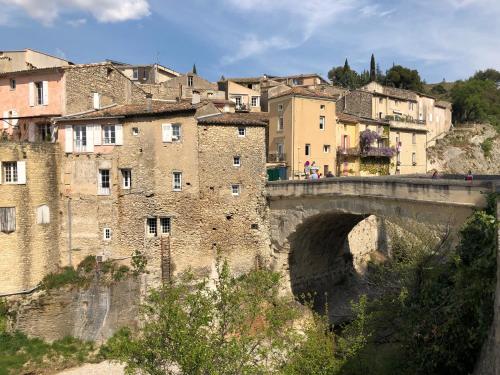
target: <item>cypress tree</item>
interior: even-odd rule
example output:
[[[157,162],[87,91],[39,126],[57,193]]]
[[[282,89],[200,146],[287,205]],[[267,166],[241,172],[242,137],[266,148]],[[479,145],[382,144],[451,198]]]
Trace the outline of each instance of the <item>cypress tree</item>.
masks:
[[[197,71],[196,66],[194,63],[193,66],[192,72],[193,74],[197,74]]]
[[[370,69],[370,82],[376,81],[377,76],[376,71],[376,65],[375,60],[373,52],[371,56]]]

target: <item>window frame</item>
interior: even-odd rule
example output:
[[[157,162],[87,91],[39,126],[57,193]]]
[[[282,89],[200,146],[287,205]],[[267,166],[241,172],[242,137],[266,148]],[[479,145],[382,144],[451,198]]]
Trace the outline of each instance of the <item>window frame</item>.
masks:
[[[35,83],[34,81],[35,95],[35,105],[44,105],[44,100],[43,81],[36,81]]]
[[[175,191],[182,191],[182,172],[180,171],[175,171],[173,172],[172,173],[172,190]],[[179,179],[178,184],[177,183],[176,178],[178,175]]]
[[[231,187],[231,195],[234,196],[240,196],[241,194],[241,185],[239,184],[232,184]],[[235,189],[236,186],[236,191]]]
[[[311,152],[311,144],[307,143],[306,142],[304,150],[305,156],[310,156]]]
[[[132,68],[132,80],[138,80],[139,74],[139,69],[137,68]]]
[[[159,231],[160,235],[166,235],[166,234],[170,235],[171,233],[171,217],[165,216],[160,216],[159,218],[158,216],[159,227],[157,224],[157,228],[159,228]],[[167,224],[168,222],[168,230],[166,231],[164,231],[164,220]]]
[[[279,112],[283,112],[283,104],[279,104],[277,105],[278,111]]]
[[[236,167],[241,167],[241,157],[239,155],[235,155],[234,157],[233,155],[233,166]]]
[[[114,125],[102,125],[102,144],[105,145],[116,145],[116,126]],[[109,135],[106,134],[109,133]]]
[[[158,217],[154,216],[155,217],[149,217],[151,216],[147,217],[146,218],[146,233],[147,237],[158,237]],[[151,230],[154,228],[154,231]]]
[[[76,125],[72,127],[73,131],[72,130],[73,136],[73,146],[74,152],[78,153],[81,152],[87,152],[87,148],[88,144],[87,139],[87,126],[85,125]],[[77,139],[79,135],[80,139]]]
[[[11,91],[12,91],[16,90],[17,84],[16,79],[12,78],[9,81],[9,87]]]
[[[12,222],[5,222],[6,226],[7,227],[3,227],[2,224],[3,220],[0,220],[0,231],[1,233],[5,233],[7,234],[15,232],[17,227],[17,222],[16,207],[0,207],[0,215],[5,215],[5,219],[12,218]],[[5,213],[3,212],[5,209]],[[10,214],[7,212],[11,212]]]
[[[111,241],[112,237],[112,232],[111,228],[107,227],[106,227],[104,228],[103,229],[103,240],[106,241]]]
[[[330,153],[331,151],[331,145],[327,144],[324,144],[323,147],[323,152],[326,153]]]
[[[415,145],[416,145],[417,141],[417,137],[415,132],[413,132],[412,135],[412,144]]]
[[[238,137],[246,137],[246,127],[241,126],[237,128],[238,132]]]
[[[324,131],[326,128],[326,117],[324,116],[320,116],[319,123],[319,130]]]
[[[173,124],[171,125],[172,133],[172,141],[175,142],[181,142],[182,137],[181,126],[180,124]],[[177,129],[178,135],[175,135],[175,130],[173,129]]]
[[[98,171],[98,195],[111,195],[111,173],[110,169],[100,168]],[[106,186],[103,185],[108,185]]]
[[[193,87],[194,83],[194,80],[192,75],[188,75],[187,78],[187,86],[189,87]]]
[[[132,172],[131,168],[123,168],[121,169],[122,179],[122,189],[126,190],[130,190],[132,187]],[[127,181],[128,179],[128,184],[126,183]]]
[[[260,103],[259,102],[259,96],[251,96],[251,106],[254,107],[259,107]],[[255,105],[254,103],[255,101]]]
[[[278,120],[278,124],[277,131],[282,132],[280,131],[284,131],[284,116],[282,115],[280,116],[279,116]]]
[[[1,161],[2,175],[2,182],[5,184],[19,184],[19,176],[17,162],[13,161],[3,161],[2,163]],[[8,182],[7,177],[8,175],[10,179]]]

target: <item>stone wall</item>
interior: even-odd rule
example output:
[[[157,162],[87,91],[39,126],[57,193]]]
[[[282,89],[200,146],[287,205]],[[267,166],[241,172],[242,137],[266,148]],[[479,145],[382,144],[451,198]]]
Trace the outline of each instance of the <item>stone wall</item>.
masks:
[[[341,100],[346,101],[344,106],[344,102],[340,103],[339,107],[344,108],[343,112],[361,117],[368,118],[372,118],[372,95],[371,93],[359,90],[355,90],[347,93],[345,97]]]
[[[34,144],[10,143],[0,143],[0,161],[26,161],[26,184],[19,185],[0,183],[0,207],[16,207],[16,230],[8,234],[0,232],[0,247],[2,259],[0,263],[0,293],[14,292],[34,287],[42,279],[44,275],[55,270],[58,266],[59,254],[58,242],[60,237],[59,226],[61,218],[58,183],[59,179],[59,145],[47,143]],[[37,208],[42,205],[47,205],[49,210],[50,223],[44,224],[37,224]]]
[[[87,341],[103,342],[110,337],[120,328],[125,326],[131,328],[137,327],[140,292],[139,282],[134,277],[105,286],[96,279],[86,288],[70,287],[54,290],[37,292],[30,296],[10,298],[11,308],[16,312],[13,328],[21,331],[30,336],[40,337],[48,341],[52,341],[71,336]]]
[[[233,270],[237,273],[246,272],[255,265],[257,258],[266,259],[269,254],[268,225],[266,211],[266,199],[264,195],[265,183],[265,168],[266,158],[264,145],[265,141],[265,126],[246,126],[246,137],[238,137],[238,126],[204,125],[198,126],[200,178],[200,207],[202,211],[201,248],[205,251],[214,253],[217,248],[229,259]],[[240,196],[232,196],[231,184],[239,184],[241,188]],[[233,156],[240,156],[241,166],[233,166]]]
[[[101,93],[101,107],[113,104],[127,104],[132,103],[137,104],[145,102],[145,92],[111,64],[90,64],[88,65],[79,65],[72,67],[66,68],[64,76],[65,82],[65,114],[70,114],[77,113],[93,109],[93,93]]]

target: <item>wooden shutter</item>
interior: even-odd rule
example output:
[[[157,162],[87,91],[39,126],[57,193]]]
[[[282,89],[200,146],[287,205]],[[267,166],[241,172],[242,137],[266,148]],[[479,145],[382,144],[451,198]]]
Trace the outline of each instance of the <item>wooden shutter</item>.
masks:
[[[34,82],[29,82],[29,106],[33,107],[35,104],[35,86]]]
[[[48,81],[43,81],[42,86],[43,84],[43,105],[48,105],[49,103],[49,96]]]
[[[17,183],[20,184],[26,184],[26,162],[24,161],[17,161],[17,165],[18,181]]]
[[[65,130],[65,152],[68,153],[72,153],[73,151],[73,127],[70,125],[66,125],[64,126]]]
[[[100,94],[98,93],[93,93],[93,108],[97,110],[100,109]]]
[[[16,127],[18,124],[19,119],[17,118],[13,118],[11,117],[18,117],[18,113],[14,110],[10,110],[11,113],[10,118],[11,116],[10,124],[11,126]]]
[[[51,142],[54,143],[56,142],[57,132],[57,127],[55,125],[51,125],[50,127],[51,137]]]
[[[48,206],[46,205],[42,205],[38,207],[37,208],[37,213],[36,211],[37,220],[37,224],[49,224],[50,222],[50,211]]]
[[[16,228],[16,216],[15,207],[7,207],[3,208],[0,208],[0,232],[9,233],[14,232]]]
[[[86,147],[86,151],[89,152],[94,152],[94,125],[86,125],[85,127],[87,143]]]
[[[31,122],[28,126],[28,141],[31,142],[35,142],[36,125],[32,123]]]
[[[162,124],[162,141],[165,142],[172,142],[172,124]]]
[[[93,129],[94,145],[101,145],[102,143],[102,129],[101,125],[93,125]]]
[[[116,126],[115,124],[115,144],[118,145],[123,145],[123,127],[121,124],[117,124]]]

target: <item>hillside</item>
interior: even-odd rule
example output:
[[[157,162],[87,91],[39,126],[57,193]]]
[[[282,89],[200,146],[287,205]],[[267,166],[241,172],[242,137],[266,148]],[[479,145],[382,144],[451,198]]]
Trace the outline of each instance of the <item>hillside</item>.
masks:
[[[427,153],[429,170],[435,169],[440,172],[464,174],[470,170],[475,174],[500,174],[500,137],[496,130],[492,126],[482,124],[469,127],[457,127],[445,137],[438,141],[437,145],[428,149]]]

